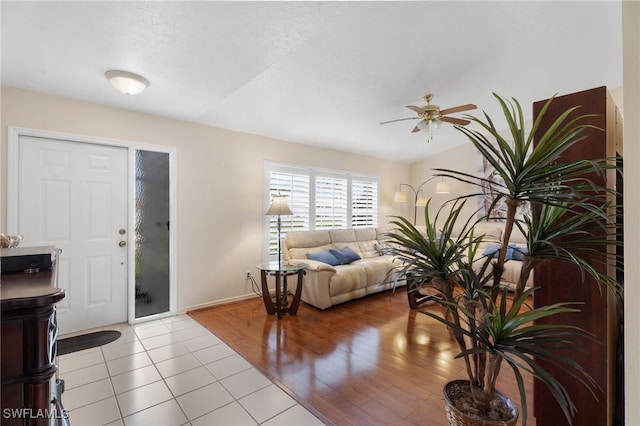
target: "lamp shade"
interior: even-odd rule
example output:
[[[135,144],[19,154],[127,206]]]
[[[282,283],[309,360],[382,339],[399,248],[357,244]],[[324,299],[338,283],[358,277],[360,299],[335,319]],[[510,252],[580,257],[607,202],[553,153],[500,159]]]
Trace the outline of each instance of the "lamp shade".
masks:
[[[445,182],[441,181],[442,182],[438,182],[436,186],[436,193],[441,194],[446,194],[450,193],[450,189],[449,185]]]
[[[265,215],[292,215],[293,213],[289,207],[286,199],[286,195],[282,195],[278,194],[279,195],[274,195],[272,201],[271,205]]]
[[[428,202],[428,198],[426,197],[418,197],[416,201],[416,207],[424,207],[426,206]]]
[[[148,80],[141,76],[130,72],[118,70],[108,70],[105,74],[115,88],[122,93],[130,95],[140,94],[149,84]]]
[[[404,203],[408,201],[406,192],[397,191],[399,192],[395,192],[394,198],[394,202],[403,203]]]

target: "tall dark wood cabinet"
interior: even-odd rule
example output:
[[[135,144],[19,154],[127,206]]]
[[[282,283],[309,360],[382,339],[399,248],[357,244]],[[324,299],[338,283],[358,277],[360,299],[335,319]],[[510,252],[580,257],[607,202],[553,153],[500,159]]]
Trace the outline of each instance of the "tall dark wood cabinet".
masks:
[[[594,334],[595,340],[580,340],[576,345],[579,351],[568,351],[566,356],[576,360],[596,381],[600,389],[595,390],[597,401],[583,385],[570,375],[562,366],[546,363],[546,368],[565,385],[578,410],[573,425],[613,425],[617,403],[622,400],[622,395],[616,395],[616,369],[619,314],[622,304],[608,291],[599,287],[590,276],[584,280],[579,270],[557,260],[536,267],[534,274],[535,285],[541,288],[534,294],[534,307],[560,302],[583,302],[580,313],[552,317],[548,322],[576,325]],[[591,124],[602,130],[590,129],[586,131],[587,139],[574,145],[560,161],[622,156],[622,117],[606,87],[600,87],[559,97],[554,99],[541,124],[542,134],[561,113],[571,107],[580,106],[573,115],[597,114],[589,120]],[[568,424],[559,406],[544,384],[534,380],[534,414],[539,425],[561,425]],[[622,185],[616,178],[615,173],[611,170],[606,179],[591,176],[589,177],[612,188]],[[533,104],[534,121],[537,117],[545,101],[540,101]],[[595,266],[615,277],[615,269],[601,265]],[[615,246],[610,249],[615,253]]]
[[[55,309],[55,304],[65,297],[64,290],[56,287],[56,261],[51,268],[30,273],[3,271],[0,277],[1,282],[0,291],[0,375],[1,379],[0,400],[0,424],[5,425],[37,426],[63,423],[66,414],[56,393],[54,376],[57,368],[55,363],[57,327]]]

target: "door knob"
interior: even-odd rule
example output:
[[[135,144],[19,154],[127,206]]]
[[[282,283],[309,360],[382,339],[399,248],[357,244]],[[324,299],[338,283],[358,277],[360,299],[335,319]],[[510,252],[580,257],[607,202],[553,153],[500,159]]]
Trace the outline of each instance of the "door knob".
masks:
[[[119,244],[120,247],[125,247],[127,245],[126,241],[120,241]]]

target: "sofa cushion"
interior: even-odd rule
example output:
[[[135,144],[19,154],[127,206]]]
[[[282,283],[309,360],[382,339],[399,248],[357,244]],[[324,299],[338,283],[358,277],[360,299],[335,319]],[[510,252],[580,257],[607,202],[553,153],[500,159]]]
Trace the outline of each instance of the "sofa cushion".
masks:
[[[377,233],[375,228],[354,228],[355,240],[356,241],[363,241],[376,240],[377,236]]]
[[[326,250],[332,247],[330,237],[328,231],[320,230],[316,230],[314,231],[293,231],[287,232],[284,242],[284,252],[286,260],[293,259],[305,259],[308,252],[316,252]]]
[[[333,254],[337,260],[339,264],[345,265],[357,260],[361,260],[361,256],[357,254],[354,250],[349,247],[344,247],[340,249],[330,249],[331,254]]]
[[[516,285],[520,278],[522,262],[515,261],[511,261],[505,262],[504,267],[504,271],[502,277],[502,284],[509,285],[509,287],[514,287],[510,284]],[[525,284],[525,288],[531,288],[533,285],[533,278],[534,272],[532,271],[527,280]]]
[[[325,251],[310,252],[306,253],[306,258],[309,259],[321,262],[326,263],[332,266],[340,265],[340,262],[332,252],[332,250],[327,250]]]
[[[353,264],[364,267],[367,277],[366,287],[375,286],[383,283],[387,283],[393,281],[393,276],[390,275],[390,271],[394,266],[394,256],[378,256],[374,258],[367,258],[356,261]]]
[[[366,241],[357,241],[357,245],[362,258],[368,258],[380,256],[376,248],[376,244],[378,244],[378,240],[368,240]]]
[[[375,244],[377,243],[377,233],[376,228],[354,228],[354,232],[356,239],[356,243],[360,254],[362,258],[367,258],[379,256],[375,248]]]
[[[499,242],[501,241],[504,224],[501,222],[480,222],[474,225],[474,236],[477,237],[484,235],[484,241],[490,241]]]
[[[337,273],[330,277],[329,282],[329,295],[331,297],[360,290],[365,288],[367,281],[367,275],[365,270],[363,267],[353,264],[341,265],[336,266]]]
[[[513,243],[526,245],[527,241],[527,240],[526,236],[522,233],[518,227],[514,225],[509,239],[510,242]]]
[[[393,239],[388,234],[395,233],[396,229],[397,228],[391,225],[381,227],[375,228],[376,230],[376,239],[380,241],[389,241]]]
[[[332,229],[328,231],[330,239],[333,244],[337,246],[344,246],[344,244],[339,243],[348,243],[352,244],[356,242],[356,238],[354,229]]]
[[[286,237],[287,244],[291,247],[314,247],[324,245],[329,245],[331,242],[330,237],[328,232],[323,230],[315,230],[313,231],[295,231],[287,232]]]

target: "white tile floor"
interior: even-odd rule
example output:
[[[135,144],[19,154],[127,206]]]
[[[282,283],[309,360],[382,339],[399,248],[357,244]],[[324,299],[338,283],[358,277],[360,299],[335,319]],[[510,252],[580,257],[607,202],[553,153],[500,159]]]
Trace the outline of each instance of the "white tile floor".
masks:
[[[308,411],[210,332],[186,315],[182,315],[133,326],[124,324],[108,328],[121,330],[122,336],[116,341],[104,346],[60,356],[58,360],[60,378],[65,380],[65,390],[62,400],[72,426],[105,425],[151,425],[158,426],[181,425],[322,425],[321,421]]]

